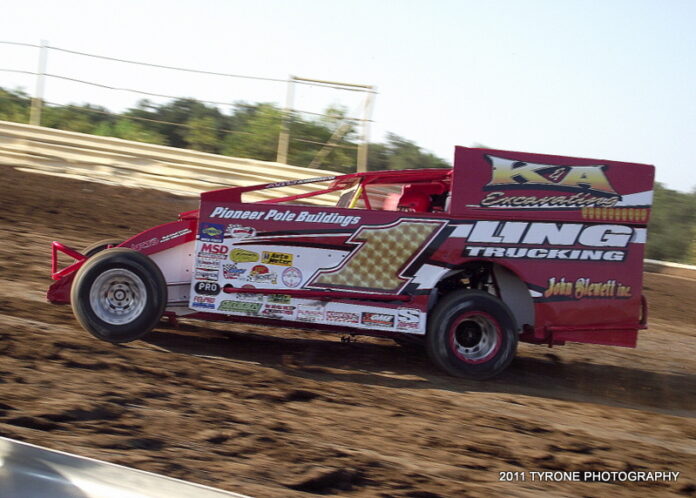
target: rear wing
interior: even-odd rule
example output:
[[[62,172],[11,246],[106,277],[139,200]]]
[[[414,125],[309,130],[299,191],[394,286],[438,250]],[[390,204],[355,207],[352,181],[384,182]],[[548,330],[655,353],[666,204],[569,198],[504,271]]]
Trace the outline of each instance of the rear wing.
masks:
[[[650,165],[612,161],[476,148],[456,147],[450,213],[454,215],[478,218],[533,219],[593,222],[617,222],[630,225],[647,226],[653,195],[654,167]]]

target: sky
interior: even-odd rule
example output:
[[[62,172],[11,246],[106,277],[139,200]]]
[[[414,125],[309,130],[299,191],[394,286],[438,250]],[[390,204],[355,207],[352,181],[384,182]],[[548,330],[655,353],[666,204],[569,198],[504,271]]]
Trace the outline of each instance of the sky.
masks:
[[[136,61],[285,80],[290,76],[373,85],[377,89],[369,132],[371,141],[382,141],[388,131],[399,135],[451,162],[455,145],[484,145],[491,148],[654,164],[658,181],[685,193],[696,188],[696,173],[689,151],[696,137],[696,0],[495,0],[418,0],[271,1],[227,0],[193,0],[48,1],[5,2],[0,20],[0,40],[38,44],[45,39],[50,46]],[[285,102],[287,86],[283,83],[196,75],[103,61],[52,50],[48,52],[47,73],[150,92],[220,102]],[[133,106],[140,96],[50,78],[46,80],[44,99],[61,104],[90,102],[117,111]],[[343,105],[351,115],[361,116],[363,94],[303,85],[295,90],[295,108],[318,113],[329,105]],[[0,69],[37,71],[38,49],[0,44]],[[0,71],[0,87],[24,89],[33,94],[35,77]]]

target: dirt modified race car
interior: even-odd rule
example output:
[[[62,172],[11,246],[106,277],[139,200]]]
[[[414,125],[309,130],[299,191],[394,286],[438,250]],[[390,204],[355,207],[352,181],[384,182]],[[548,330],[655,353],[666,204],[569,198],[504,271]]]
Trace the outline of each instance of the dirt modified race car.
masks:
[[[451,375],[483,378],[494,376],[510,365],[519,341],[560,346],[567,341],[635,347],[638,330],[646,327],[646,302],[641,293],[644,247],[652,197],[654,167],[646,165],[495,150],[456,147],[454,168],[371,172],[216,190],[201,194],[199,210],[180,214],[177,221],[152,228],[125,241],[100,242],[80,253],[54,241],[51,285],[47,299],[54,303],[70,303],[80,324],[97,338],[116,343],[136,340],[151,331],[163,317],[232,321],[390,337],[424,343],[432,361]],[[277,187],[291,188],[302,184],[305,190],[293,195],[249,203],[242,200],[246,193],[270,196]],[[77,261],[58,272],[57,252],[66,253]],[[320,205],[327,195],[333,204]]]

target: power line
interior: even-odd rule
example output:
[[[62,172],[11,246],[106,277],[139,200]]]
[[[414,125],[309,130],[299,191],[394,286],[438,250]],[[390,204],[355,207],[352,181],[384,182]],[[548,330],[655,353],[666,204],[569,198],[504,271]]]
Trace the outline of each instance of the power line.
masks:
[[[220,132],[240,134],[253,135],[253,133],[244,131],[234,130],[222,129],[201,125],[191,125],[184,123],[176,123],[124,114],[116,114],[106,111],[102,111],[97,109],[80,106],[68,105],[52,102],[44,101],[45,104],[63,107],[71,107],[79,111],[89,112],[104,115],[118,119],[119,118],[157,123],[189,128],[201,128]]]
[[[105,56],[61,48],[57,47],[47,46],[47,49],[77,55],[111,61],[178,71],[202,74],[225,77],[282,83],[288,83],[289,79],[263,77],[203,70],[157,64]],[[302,79],[295,79],[295,83],[312,86],[314,85],[348,91],[356,91],[364,93],[377,93],[371,87],[356,85],[346,86],[336,82],[303,81]]]
[[[24,46],[36,48],[40,48],[40,45],[19,42],[5,41],[0,41],[0,44],[14,45],[17,46]]]
[[[176,96],[151,92],[143,90],[112,86],[101,83],[83,80],[66,76],[47,73],[44,76],[106,89],[117,91],[121,91],[155,97],[167,98],[174,100],[182,99],[182,96]],[[193,99],[200,102],[218,106],[230,106],[251,108],[252,109],[258,107],[253,105],[247,104],[204,100],[191,97]],[[8,69],[0,68],[0,71],[7,72],[31,75],[37,75],[37,73],[32,71]],[[292,110],[298,113],[326,117],[334,117],[336,116],[324,113],[319,113],[303,110]],[[348,119],[356,121],[362,120],[360,118],[352,117],[346,117],[342,119]]]
[[[47,73],[43,76],[64,80],[75,82],[111,90],[128,92],[156,97],[168,98],[176,100],[183,97],[155,93],[142,90],[139,90],[121,87],[116,87],[100,83],[92,82],[75,78]],[[235,105],[234,103],[194,99],[200,102],[214,105],[231,106]]]
[[[355,145],[329,144],[324,142],[321,142],[310,140],[298,138],[294,138],[290,138],[291,141],[307,143],[325,146],[327,147],[342,148],[354,150],[359,148]]]
[[[11,69],[0,68],[0,71],[5,72],[21,74],[34,75],[34,77],[37,73],[35,72],[23,70],[19,70]]]

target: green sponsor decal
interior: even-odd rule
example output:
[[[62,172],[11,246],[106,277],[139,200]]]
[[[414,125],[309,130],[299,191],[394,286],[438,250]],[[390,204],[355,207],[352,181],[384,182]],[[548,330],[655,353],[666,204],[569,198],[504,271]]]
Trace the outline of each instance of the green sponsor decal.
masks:
[[[268,303],[285,304],[289,304],[291,301],[291,296],[286,294],[270,294],[268,297]]]
[[[228,300],[223,300],[220,304],[218,308],[219,311],[239,312],[244,313],[257,314],[260,310],[262,305],[261,303],[251,302],[236,301]]]

